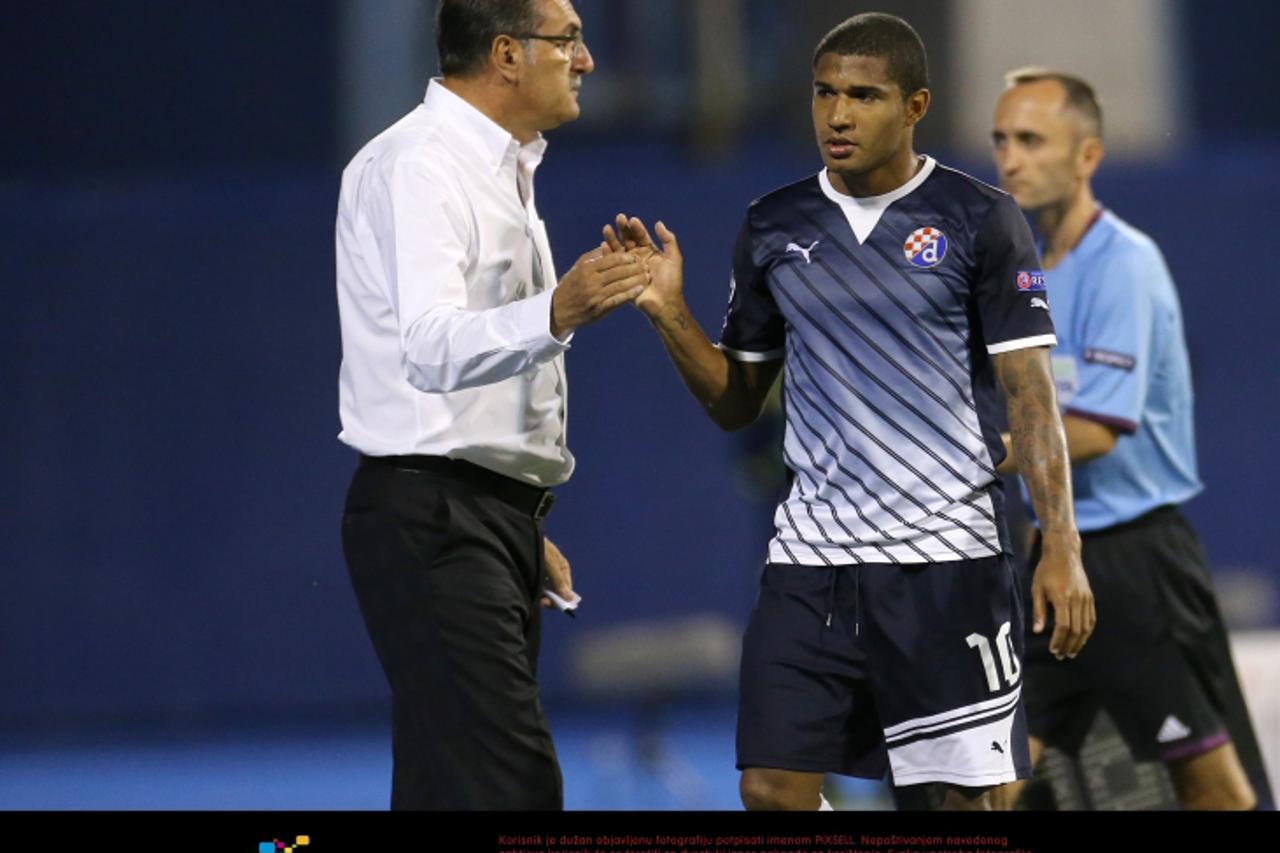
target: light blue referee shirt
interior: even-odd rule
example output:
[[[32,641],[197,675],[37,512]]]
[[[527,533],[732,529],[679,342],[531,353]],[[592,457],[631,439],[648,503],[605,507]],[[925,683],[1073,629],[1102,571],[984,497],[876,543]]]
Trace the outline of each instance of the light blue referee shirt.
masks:
[[[1059,402],[1065,413],[1110,425],[1121,432],[1111,453],[1072,468],[1078,530],[1092,531],[1129,521],[1161,505],[1183,503],[1203,489],[1198,477],[1194,441],[1192,382],[1178,295],[1161,252],[1150,238],[1107,210],[1098,217],[1075,248],[1054,269],[1046,271],[1049,298],[1058,344],[1052,354]]]

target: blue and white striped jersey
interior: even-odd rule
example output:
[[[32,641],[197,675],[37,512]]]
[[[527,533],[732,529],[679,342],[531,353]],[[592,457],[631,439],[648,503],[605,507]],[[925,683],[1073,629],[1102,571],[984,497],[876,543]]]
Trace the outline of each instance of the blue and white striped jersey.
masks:
[[[1007,550],[1000,485],[994,469],[1005,453],[999,436],[998,399],[991,354],[1055,342],[1038,255],[1023,215],[1008,195],[926,157],[915,178],[889,194],[870,198],[847,197],[832,188],[825,171],[753,201],[735,248],[729,307],[719,347],[731,357],[749,362],[784,358],[785,461],[793,476],[790,492],[777,509],[770,562],[812,565],[859,563],[931,563],[985,557]]]

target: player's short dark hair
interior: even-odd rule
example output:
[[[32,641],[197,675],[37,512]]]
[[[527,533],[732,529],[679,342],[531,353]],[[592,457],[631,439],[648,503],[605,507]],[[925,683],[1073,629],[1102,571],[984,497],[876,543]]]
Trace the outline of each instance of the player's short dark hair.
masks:
[[[542,22],[542,17],[537,7],[537,0],[439,0],[436,11],[436,35],[440,72],[446,76],[464,76],[478,72],[488,58],[495,37],[503,34],[535,32]]]
[[[813,65],[815,69],[821,56],[829,52],[844,56],[854,55],[885,58],[888,77],[900,88],[904,98],[917,91],[928,87],[928,72],[925,48],[919,35],[904,19],[884,13],[862,13],[849,18],[827,33],[818,44],[813,57]]]
[[[1007,88],[1045,81],[1054,81],[1065,89],[1067,106],[1077,112],[1084,122],[1085,135],[1101,139],[1103,134],[1103,119],[1102,110],[1094,89],[1089,83],[1077,76],[1041,67],[1026,67],[1013,70],[1005,74],[1004,80]]]

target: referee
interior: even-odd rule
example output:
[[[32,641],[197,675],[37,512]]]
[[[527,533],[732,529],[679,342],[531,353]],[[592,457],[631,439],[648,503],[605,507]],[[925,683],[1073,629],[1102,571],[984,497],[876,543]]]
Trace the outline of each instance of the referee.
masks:
[[[1032,758],[1037,760],[1046,744],[1076,753],[1099,708],[1105,707],[1138,760],[1162,760],[1168,767],[1178,800],[1184,809],[1234,810],[1273,807],[1270,790],[1231,658],[1229,644],[1200,543],[1177,506],[1201,492],[1194,449],[1192,384],[1177,292],[1159,249],[1150,238],[1097,204],[1089,182],[1102,157],[1102,113],[1092,88],[1078,77],[1037,69],[1011,71],[994,117],[994,156],[1002,185],[1035,220],[1043,240],[1042,255],[1059,347],[1054,351],[1054,371],[1073,470],[1076,516],[1083,543],[1083,562],[1096,596],[1098,627],[1090,643],[1075,660],[1053,661],[1040,636],[1028,635],[1024,677]],[[1018,460],[1011,455],[1002,472],[1012,471]],[[1015,798],[1021,782],[1005,792]]]
[[[568,600],[574,597],[568,563],[542,532],[554,487],[568,479],[575,464],[566,444],[566,382],[563,357],[573,330],[637,296],[647,277],[643,266],[626,254],[588,253],[556,284],[546,231],[534,204],[533,176],[547,145],[540,133],[577,117],[580,80],[594,69],[577,14],[568,0],[441,0],[436,15],[441,78],[431,81],[423,103],[364,147],[344,170],[336,226],[337,278],[343,349],[340,383],[341,440],[361,453],[342,519],[344,549],[357,599],[392,692],[393,809],[560,809],[562,780],[535,681],[540,602],[547,587]]]

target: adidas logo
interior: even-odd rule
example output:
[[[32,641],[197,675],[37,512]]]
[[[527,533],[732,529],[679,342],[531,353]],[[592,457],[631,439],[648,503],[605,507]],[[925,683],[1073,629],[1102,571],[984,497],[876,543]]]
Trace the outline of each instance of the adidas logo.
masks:
[[[1191,733],[1190,729],[1173,715],[1169,715],[1162,724],[1156,736],[1157,743],[1169,743],[1183,738],[1187,736]]]

